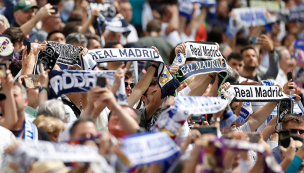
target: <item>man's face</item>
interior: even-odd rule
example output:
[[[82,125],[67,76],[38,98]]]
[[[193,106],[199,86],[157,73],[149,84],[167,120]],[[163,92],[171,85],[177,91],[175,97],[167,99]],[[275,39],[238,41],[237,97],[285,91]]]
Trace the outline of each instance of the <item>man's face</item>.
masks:
[[[283,54],[284,59],[279,61],[280,68],[286,73],[284,74],[286,74],[291,71],[293,71],[296,65],[296,61],[295,59],[291,57],[290,52],[286,49],[282,50],[281,49],[282,56]]]
[[[46,17],[46,18],[43,22],[43,24],[47,24],[46,25],[50,31],[59,30],[61,30],[61,25],[62,21],[60,15],[60,13],[56,13],[58,14],[55,14],[51,16]]]
[[[101,48],[101,43],[94,39],[91,39],[89,40],[91,44],[90,45],[88,48],[89,49],[97,49]]]
[[[132,82],[132,78],[126,80],[125,78],[125,82],[129,83],[128,84],[128,87],[127,85],[125,89],[126,91],[127,97],[129,97],[132,93],[133,90],[130,85]]]
[[[146,107],[150,102],[151,102],[154,95],[157,91],[159,89],[160,89],[159,85],[153,85],[155,86],[150,86],[148,89],[147,94],[146,92],[146,96],[141,96],[143,97],[143,101],[144,101]]]
[[[17,110],[17,112],[22,111],[24,110],[27,105],[27,103],[28,103],[26,98],[24,101],[23,96],[23,95],[20,87],[16,86],[13,86],[12,89],[13,93],[16,106]]]
[[[61,33],[55,33],[51,35],[49,39],[49,41],[52,41],[64,44],[66,43],[65,38],[65,36]]]
[[[242,72],[244,64],[244,61],[239,61],[233,58],[228,61],[228,65],[233,69],[238,70],[236,71],[240,74]]]
[[[257,67],[258,63],[258,60],[255,50],[251,49],[249,49],[245,50],[242,54],[242,55],[244,59],[244,67],[245,69],[249,69],[253,70]]]
[[[26,11],[19,10],[14,13],[15,21],[16,19],[17,24],[21,26],[22,25],[29,21],[31,18],[35,16],[34,8],[32,8]]]
[[[295,129],[300,130],[304,130],[304,123],[298,123],[290,121],[291,122],[288,122],[285,128],[285,130]],[[296,130],[291,130],[290,133],[293,134],[299,135],[303,137],[304,137],[304,133],[302,134],[298,131],[293,133],[293,131],[294,131]]]
[[[95,124],[89,121],[85,121],[87,122],[82,122],[77,125],[75,129],[74,135],[72,137],[73,139],[86,138],[90,138],[98,135],[98,134]]]
[[[130,23],[132,19],[132,7],[130,3],[128,2],[123,2],[125,3],[121,3],[120,8],[120,12],[124,17],[127,22]]]
[[[109,132],[117,138],[120,138],[127,135],[125,131],[124,131],[122,126],[120,122],[118,117],[115,112],[112,112],[112,113],[109,120],[108,125]],[[138,122],[138,117],[135,112],[131,108],[123,106],[124,111],[128,113],[131,116]]]

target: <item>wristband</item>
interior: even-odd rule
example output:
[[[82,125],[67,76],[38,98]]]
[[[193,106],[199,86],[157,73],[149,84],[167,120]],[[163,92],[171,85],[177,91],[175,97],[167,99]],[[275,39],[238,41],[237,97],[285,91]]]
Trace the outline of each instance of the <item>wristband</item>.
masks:
[[[150,67],[152,66],[153,67],[157,70],[158,68],[155,64],[151,64]]]
[[[46,90],[47,92],[48,93],[49,93],[49,89],[46,87],[40,86],[39,90],[39,94],[42,90]]]

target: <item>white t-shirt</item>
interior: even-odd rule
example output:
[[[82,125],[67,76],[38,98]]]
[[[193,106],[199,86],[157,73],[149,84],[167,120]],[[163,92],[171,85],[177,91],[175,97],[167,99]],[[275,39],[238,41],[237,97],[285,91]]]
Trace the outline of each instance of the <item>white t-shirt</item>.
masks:
[[[98,133],[103,134],[107,132],[108,132],[108,116],[110,112],[110,111],[106,106],[100,113],[98,117],[96,118],[95,123]]]
[[[15,137],[11,131],[1,126],[0,127],[0,169],[3,161],[3,157],[4,151],[9,145],[11,145],[16,138]]]
[[[284,71],[280,68],[279,67],[279,71],[277,76],[275,80],[277,83],[283,87],[288,81],[287,77]]]
[[[167,35],[165,31],[168,25],[168,23],[162,23],[161,28],[163,29],[161,30],[163,38],[170,43],[173,47],[177,46],[177,44],[183,43],[182,42],[181,38],[179,34],[176,30],[172,32]]]

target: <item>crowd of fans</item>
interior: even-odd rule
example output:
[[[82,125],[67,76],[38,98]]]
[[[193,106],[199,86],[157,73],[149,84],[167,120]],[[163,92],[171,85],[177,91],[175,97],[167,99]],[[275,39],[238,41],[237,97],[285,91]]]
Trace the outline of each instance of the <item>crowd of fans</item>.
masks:
[[[135,65],[132,61],[97,62],[92,59],[83,59],[89,50],[96,49],[151,48],[159,54],[173,76],[177,74],[181,65],[199,62],[193,58],[176,64],[175,59],[181,56],[187,57],[186,52],[187,47],[185,43],[191,41],[202,44],[209,42],[215,43],[223,57],[216,57],[222,64],[227,63],[231,68],[225,83],[218,88],[219,74],[214,72],[190,77],[177,88],[175,96],[220,97],[218,91],[227,92],[232,84],[261,85],[265,80],[279,87],[285,95],[293,95],[293,104],[304,103],[304,91],[302,85],[288,78],[288,72],[298,73],[299,64],[295,44],[298,39],[304,39],[304,24],[300,21],[290,21],[279,18],[275,21],[261,26],[242,27],[231,37],[226,34],[231,24],[230,19],[234,14],[234,9],[245,8],[250,1],[234,0],[90,0],[0,0],[0,35],[9,37],[14,50],[14,59],[5,58],[1,53],[0,62],[6,64],[7,69],[1,77],[0,108],[0,170],[4,172],[27,172],[31,173],[54,172],[96,172],[91,163],[68,164],[61,160],[55,161],[42,161],[34,159],[21,170],[22,159],[7,165],[6,157],[15,153],[26,142],[48,141],[58,143],[62,142],[71,144],[88,145],[98,148],[98,152],[110,165],[113,155],[122,155],[121,147],[125,138],[132,135],[150,132],[166,110],[175,105],[174,95],[161,99],[162,91],[157,77],[159,62],[138,61]],[[181,152],[174,166],[165,164],[165,160],[136,166],[129,172],[239,172],[243,173],[274,172],[269,166],[268,156],[274,157],[279,166],[278,171],[303,173],[304,145],[304,123],[303,112],[291,112],[282,119],[281,129],[277,127],[277,114],[272,113],[278,109],[278,100],[267,102],[248,102],[253,110],[244,122],[234,121],[224,127],[220,125],[227,113],[226,108],[213,114],[199,115],[199,121],[195,121],[192,114],[185,122],[174,139]],[[54,99],[48,99],[50,92],[49,84],[50,80],[49,74],[51,70],[97,71],[115,70],[115,83],[111,88],[107,82],[106,87],[94,86],[87,92],[71,92]],[[53,69],[46,70],[41,64],[38,75],[34,73],[39,52],[44,52],[50,41],[82,47],[82,51],[79,55],[81,67],[56,63]],[[206,168],[207,157],[202,165],[201,149],[208,153],[212,149],[214,140],[220,138],[242,141],[251,141],[252,135],[259,138],[254,142],[262,145],[265,151],[263,154],[250,150],[224,149],[224,154],[209,162],[212,168]],[[115,12],[113,18],[122,19],[127,23],[128,35],[123,31],[123,27],[119,25],[114,29],[100,28],[98,21],[103,17],[110,22],[109,17],[102,10],[92,7],[90,3],[111,4]],[[304,0],[268,0],[277,3],[281,11],[272,14],[279,16],[282,11],[303,6]],[[122,105],[117,101],[115,84],[124,86],[128,105]],[[228,106],[236,116],[241,116],[241,110],[246,102],[232,101]],[[184,1],[191,4],[189,17],[181,14]],[[217,134],[210,134],[198,131],[203,127],[216,127]],[[288,144],[283,146],[281,134],[288,130]],[[128,170],[112,164],[117,173]],[[28,134],[26,126],[30,126],[32,130]],[[256,42],[252,42],[251,38],[256,38]],[[296,75],[303,76],[301,71]],[[214,157],[219,153],[213,152]],[[0,38],[0,45],[4,44]],[[123,78],[125,83],[119,82]]]

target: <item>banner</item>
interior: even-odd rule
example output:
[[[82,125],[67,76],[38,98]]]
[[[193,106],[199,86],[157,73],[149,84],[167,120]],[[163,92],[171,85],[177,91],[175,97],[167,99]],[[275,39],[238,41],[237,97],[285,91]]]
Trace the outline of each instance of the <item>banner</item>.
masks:
[[[169,95],[173,95],[175,92],[176,88],[178,88],[180,84],[172,75],[168,69],[165,65],[162,58],[154,49],[150,48],[127,48],[121,49],[113,48],[111,49],[97,49],[89,50],[88,54],[84,57],[89,58],[91,58],[97,62],[99,63],[104,62],[127,61],[147,61],[158,62],[160,63],[158,67],[157,73],[158,75],[159,85],[161,89],[161,98],[163,98]]]
[[[226,32],[229,37],[233,37],[242,27],[248,27],[263,26],[270,23],[274,23],[277,19],[278,18],[274,15],[273,15],[266,10],[266,8],[255,7],[252,7],[248,8],[239,8],[233,9],[232,14],[232,15],[229,19],[228,27]]]
[[[210,142],[208,147],[206,148],[201,148],[200,155],[200,173],[216,173],[223,172],[225,169],[223,164],[223,160],[224,156],[223,153],[224,149],[227,149],[239,151],[246,151],[251,150],[260,153],[265,157],[266,167],[272,171],[272,172],[279,173],[283,173],[283,171],[281,167],[276,161],[273,155],[268,155],[263,144],[257,143],[251,143],[247,141],[236,140],[232,139],[219,138],[219,139],[215,138],[214,140]]]
[[[235,101],[241,101],[260,102],[264,102],[279,101],[285,99],[290,99],[290,97],[289,97],[279,90],[279,87],[275,86],[270,86],[252,85],[231,85],[229,89],[230,94],[231,92],[234,97]]]
[[[94,163],[94,167],[93,172],[98,173],[115,173],[114,169],[108,165],[107,161],[99,154],[97,149],[91,146],[77,145],[70,145],[66,143],[58,143],[43,141],[38,141],[37,143],[33,143],[25,142],[20,143],[17,148],[12,155],[6,154],[4,158],[4,165],[7,165],[8,168],[11,162],[18,165],[21,172],[24,172],[30,165],[32,160],[44,162],[51,161],[61,161],[65,163],[78,162],[83,162]]]
[[[142,133],[134,135],[130,135],[125,137],[123,137],[121,150],[125,157],[119,156],[122,161],[131,169],[136,166],[153,163],[164,162],[178,156],[180,153],[180,149],[173,139],[170,138],[167,133],[163,132],[153,133],[145,132],[147,133]]]
[[[288,19],[290,21],[296,21],[303,22],[304,20],[304,6],[302,5],[298,5],[300,6],[295,6],[290,8],[289,10],[289,14]]]
[[[88,92],[91,88],[96,86],[96,84],[97,76],[102,75],[106,77],[111,87],[114,84],[115,80],[115,70],[92,71],[83,71],[85,70],[77,71],[71,71],[67,70],[63,71],[57,71],[53,70],[49,72],[49,87],[50,91],[49,98],[57,98],[64,94],[79,92]],[[121,78],[121,82],[119,87],[115,94],[118,103],[121,104],[127,105],[127,97],[125,91],[124,82],[124,78]]]
[[[223,110],[228,105],[228,101],[224,100],[219,97],[205,97],[199,96],[195,97],[193,96],[189,97],[185,96],[184,97],[178,96],[176,98],[175,105],[171,106],[160,115],[159,116],[154,126],[153,128],[152,126],[152,131],[164,131],[168,132],[169,136],[174,139],[179,133],[185,121],[187,121],[188,117],[192,114],[211,114],[219,112]]]
[[[217,4],[216,0],[188,0],[191,1],[193,3],[198,3],[202,6],[212,6]]]
[[[238,116],[237,121],[242,124],[245,124],[245,122],[249,116],[250,115],[253,113],[252,106],[251,108],[251,103],[249,102],[243,102],[242,105],[240,112],[240,114]]]
[[[188,41],[190,42],[185,42],[186,46],[186,51],[185,49],[187,61],[197,61],[200,59],[206,60],[211,59],[220,58],[218,57],[223,57],[220,51],[217,46],[214,42],[204,42]]]
[[[225,61],[223,65],[220,64],[219,60],[215,59],[213,60],[205,61],[201,61],[194,63],[181,65],[175,75],[177,80],[181,83],[182,83],[189,78],[193,76],[210,73],[217,73],[219,78],[218,88],[220,89],[222,84],[224,83],[229,74],[229,69],[227,68],[231,68],[226,63]]]
[[[93,2],[89,2],[90,10],[97,9],[105,16],[110,17],[115,17],[115,16],[117,13],[115,6],[114,7],[113,3],[103,3]],[[90,14],[91,16],[91,13]]]
[[[82,51],[82,47],[75,46],[68,44],[63,44],[51,41],[47,41],[47,46],[45,50],[46,51],[39,51],[37,56],[37,60],[34,69],[34,74],[40,74],[40,64],[42,64],[45,70],[49,69],[52,70],[56,64],[57,63],[68,65],[76,65],[81,66],[81,62],[79,56],[79,55]]]
[[[192,17],[193,8],[193,4],[191,2],[184,0],[185,1],[181,1],[178,5],[179,11],[179,15],[182,16],[183,16],[190,20]]]
[[[259,7],[261,8],[266,7],[266,9],[272,12],[277,12],[277,13],[281,12],[281,10],[280,3],[276,1],[268,0],[249,0],[249,4],[247,3],[242,5],[242,7]]]

